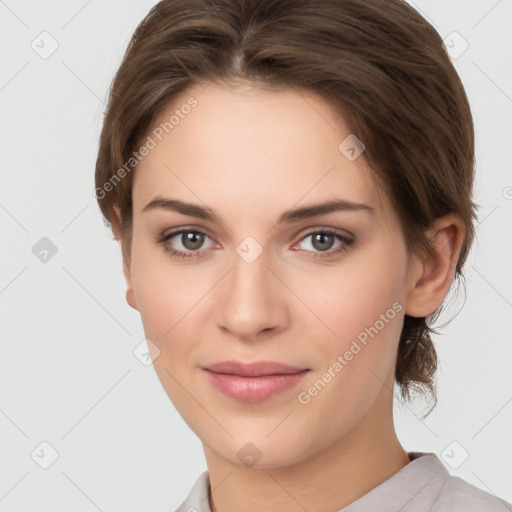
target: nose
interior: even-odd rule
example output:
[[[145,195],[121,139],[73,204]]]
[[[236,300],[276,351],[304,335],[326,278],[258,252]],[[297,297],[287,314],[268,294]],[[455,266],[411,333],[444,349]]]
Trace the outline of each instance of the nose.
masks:
[[[231,334],[239,340],[252,341],[280,332],[288,327],[289,319],[289,313],[286,302],[286,289],[275,274],[275,270],[269,268],[269,263],[264,251],[256,260],[249,263],[236,253],[233,262],[233,266],[220,287],[215,318],[219,328]]]

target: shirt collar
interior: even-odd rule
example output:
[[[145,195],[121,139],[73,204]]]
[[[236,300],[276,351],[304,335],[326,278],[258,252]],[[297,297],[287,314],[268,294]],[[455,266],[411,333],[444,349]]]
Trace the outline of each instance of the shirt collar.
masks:
[[[435,453],[415,452],[408,452],[411,462],[389,478],[338,512],[394,512],[407,506],[407,510],[413,512],[417,510],[428,510],[446,481],[449,477],[449,473]],[[212,512],[209,503],[210,484],[207,470],[198,477],[185,501],[179,507],[175,512]]]
[[[408,452],[411,462],[389,478],[338,512],[393,512],[404,509],[410,512],[430,510],[446,481],[451,476],[435,453]]]

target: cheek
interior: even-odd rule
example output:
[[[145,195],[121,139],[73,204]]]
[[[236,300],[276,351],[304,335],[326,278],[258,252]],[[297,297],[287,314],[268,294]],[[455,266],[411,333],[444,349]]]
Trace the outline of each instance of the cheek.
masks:
[[[172,334],[174,325],[185,312],[184,308],[189,301],[188,296],[194,296],[194,291],[185,280],[185,274],[179,270],[179,266],[172,265],[168,258],[162,249],[153,247],[149,244],[141,243],[135,233],[132,250],[132,261],[131,280],[137,306],[140,313],[147,338],[153,336],[156,340],[160,344]]]
[[[367,327],[374,325],[384,314],[387,320],[395,318],[398,307],[393,308],[393,303],[403,304],[405,265],[399,253],[391,257],[382,251],[375,254],[369,253],[360,258],[355,257],[342,267],[326,269],[321,275],[317,274],[313,277],[300,278],[303,296],[308,297],[307,304],[335,334],[331,333],[331,337],[346,341],[355,337]],[[326,336],[329,331],[325,329]]]
[[[299,401],[303,406],[315,428],[328,430],[331,436],[338,435],[342,428],[349,430],[370,408],[381,392],[388,393],[384,388],[392,389],[398,342],[403,323],[403,308],[399,275],[400,262],[393,263],[391,259],[377,258],[360,265],[355,264],[339,273],[333,281],[322,283],[322,293],[318,292],[312,297],[311,309],[322,305],[322,319],[336,335],[319,326],[325,331],[324,335],[316,337],[316,360],[315,373],[299,390],[303,392]],[[326,416],[332,418],[331,426],[325,427],[323,420]]]
[[[192,361],[192,354],[198,337],[197,320],[197,312],[201,297],[204,293],[196,280],[191,287],[191,272],[183,272],[183,267],[173,264],[160,255],[153,249],[145,247],[138,247],[134,244],[132,255],[133,268],[132,273],[132,284],[145,335],[155,345],[151,350],[153,366],[168,396],[179,410],[187,408],[188,393],[183,393],[182,385],[191,390],[189,368],[183,363]]]
[[[337,270],[329,269],[332,279],[322,279],[314,289],[310,281],[307,286],[310,290],[317,290],[310,297],[309,307],[315,311],[329,329],[319,326],[325,333],[319,340],[317,347],[322,353],[322,363],[318,369],[322,373],[330,368],[338,360],[338,356],[342,357],[343,370],[335,373],[341,377],[335,380],[341,384],[350,382],[350,386],[372,387],[372,381],[378,388],[381,384],[378,379],[385,380],[394,368],[396,352],[403,323],[404,305],[405,252],[387,250],[382,243],[378,248],[350,261],[346,266]]]
[[[208,336],[207,329],[211,334],[211,311],[215,303],[212,306],[213,286],[219,279],[215,269],[194,269],[192,265],[184,265],[174,262],[159,248],[134,244],[132,255],[133,266],[132,275],[132,286],[146,336],[155,344],[159,351],[159,357],[154,360],[154,366],[161,379],[167,381],[169,376],[164,373],[166,369],[179,379],[187,378],[186,371],[198,363],[197,352],[201,344]],[[175,385],[171,379],[166,387],[171,388]]]

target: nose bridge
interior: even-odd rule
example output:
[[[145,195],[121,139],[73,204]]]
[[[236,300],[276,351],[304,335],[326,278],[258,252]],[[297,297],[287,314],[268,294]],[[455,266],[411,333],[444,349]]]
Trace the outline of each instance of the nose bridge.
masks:
[[[226,328],[234,335],[241,338],[250,338],[257,335],[261,330],[275,328],[284,320],[284,305],[281,301],[276,285],[272,280],[276,279],[267,267],[270,264],[268,254],[256,246],[253,241],[247,240],[238,246],[234,255],[232,269],[226,277],[226,281],[223,288],[223,297],[218,306],[217,319],[219,326]]]
[[[247,314],[252,309],[261,307],[261,303],[265,303],[265,299],[270,299],[269,281],[268,258],[263,252],[255,257],[250,252],[240,255],[240,247],[237,247],[237,253],[233,259],[233,268],[229,278],[229,283],[228,302],[231,302],[232,311],[238,310],[242,313],[245,309]],[[245,256],[251,254],[250,258]]]
[[[252,254],[250,250],[244,255],[239,253],[243,250],[239,247],[236,254],[233,259],[233,268],[230,278],[233,295],[240,294],[244,295],[248,297],[253,294],[257,296],[263,296],[266,292],[269,271],[267,267],[268,263],[268,259],[267,255],[262,253],[256,256],[244,257]]]

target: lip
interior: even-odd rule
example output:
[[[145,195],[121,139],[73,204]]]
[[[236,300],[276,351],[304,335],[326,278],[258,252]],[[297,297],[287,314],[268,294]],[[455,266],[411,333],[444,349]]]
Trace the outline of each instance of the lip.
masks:
[[[293,366],[281,363],[270,361],[258,361],[250,363],[246,363],[233,360],[222,361],[204,367],[205,369],[215,373],[237,375],[247,377],[255,377],[271,375],[284,375],[295,374],[308,369],[306,368]]]
[[[203,367],[211,384],[219,391],[237,400],[252,403],[262,402],[297,385],[310,370],[305,368],[291,366],[286,364],[268,361],[260,361],[252,363],[246,363],[235,361],[224,361]]]

